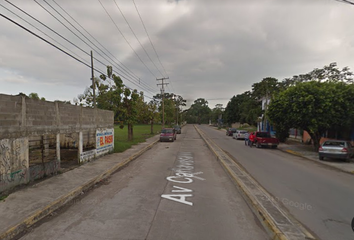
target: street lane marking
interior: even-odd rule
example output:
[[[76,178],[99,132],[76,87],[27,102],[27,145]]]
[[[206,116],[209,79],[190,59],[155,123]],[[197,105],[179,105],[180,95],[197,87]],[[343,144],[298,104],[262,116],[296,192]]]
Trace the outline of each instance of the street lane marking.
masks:
[[[172,169],[175,175],[167,177],[166,178],[167,181],[176,183],[185,184],[193,183],[194,179],[198,179],[199,180],[204,181],[205,179],[197,175],[203,174],[203,172],[199,172],[193,173],[194,167],[194,158],[192,152],[182,152],[178,154],[177,161],[177,165]],[[187,201],[186,197],[187,198],[193,197],[193,194],[180,194],[183,193],[192,193],[193,190],[177,186],[173,186],[174,189],[171,190],[172,193],[179,193],[177,194],[162,194],[161,197],[170,200],[188,205],[193,207],[193,202]]]
[[[191,192],[193,191],[189,189],[176,186],[172,186],[175,188],[180,189],[178,190],[172,190],[172,192]]]
[[[174,201],[178,202],[192,206],[193,206],[193,203],[188,201],[186,201],[186,197],[191,197],[194,195],[190,194],[164,194],[160,196],[163,198],[164,198]]]

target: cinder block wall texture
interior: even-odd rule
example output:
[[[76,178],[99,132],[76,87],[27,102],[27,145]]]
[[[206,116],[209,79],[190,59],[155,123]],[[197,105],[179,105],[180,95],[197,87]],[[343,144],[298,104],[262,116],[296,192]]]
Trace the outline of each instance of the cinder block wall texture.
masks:
[[[76,106],[59,102],[51,102],[31,99],[23,96],[13,96],[0,94],[0,139],[16,138],[41,135],[46,134],[69,133],[92,129],[103,128],[113,128],[114,119],[114,115],[112,111],[97,109],[86,108],[81,106]]]
[[[55,136],[60,133],[61,145],[72,144],[72,136],[78,136],[78,132],[82,132],[84,137],[84,144],[89,145],[95,145],[95,133],[97,129],[114,128],[114,115],[112,111],[88,108],[66,104],[59,102],[51,102],[31,99],[24,96],[15,96],[0,94],[0,192],[14,186],[27,182],[37,174],[36,171],[43,175],[43,169],[32,169],[32,173],[30,173],[29,162],[29,140],[34,140],[41,136],[48,135]],[[47,164],[50,164],[50,168],[57,167],[58,161],[53,161]],[[67,143],[64,139],[62,143],[62,138],[69,139]],[[93,138],[93,142],[89,141]]]

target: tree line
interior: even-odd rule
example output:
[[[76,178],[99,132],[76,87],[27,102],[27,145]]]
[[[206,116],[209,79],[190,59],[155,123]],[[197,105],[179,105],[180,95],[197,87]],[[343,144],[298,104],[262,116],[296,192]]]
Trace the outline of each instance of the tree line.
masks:
[[[88,107],[94,107],[94,101],[93,88],[95,87],[95,96],[97,108],[113,111],[115,123],[120,125],[120,128],[124,128],[125,124],[127,126],[128,134],[128,141],[133,140],[133,128],[135,124],[140,123],[151,124],[151,133],[154,133],[153,127],[155,123],[160,123],[162,118],[162,99],[164,99],[164,112],[165,122],[167,126],[172,126],[174,124],[180,123],[182,119],[181,108],[186,105],[186,101],[180,96],[171,93],[157,94],[148,102],[145,101],[143,92],[139,92],[135,89],[132,89],[125,85],[120,77],[114,74],[111,66],[107,66],[107,74],[105,75],[101,74],[99,78],[95,78],[95,86],[90,86],[81,94],[74,101],[75,104],[79,104]]]
[[[294,128],[307,131],[311,137],[315,149],[318,150],[320,138],[327,132],[332,131],[336,132],[336,136],[345,139],[350,139],[350,135],[354,129],[354,93],[353,74],[347,66],[339,70],[335,62],[320,68],[316,68],[308,73],[296,75],[290,78],[286,78],[281,81],[272,77],[266,77],[260,82],[252,84],[252,89],[241,94],[235,95],[230,99],[224,111],[221,106],[217,106],[213,109],[208,108],[208,102],[204,99],[197,99],[188,111],[187,116],[187,121],[191,123],[207,123],[211,119],[215,124],[222,114],[223,121],[228,125],[238,122],[242,124],[246,123],[250,125],[256,126],[259,121],[267,120],[271,123],[275,130],[277,136],[283,143],[289,136],[289,129]],[[269,102],[262,111],[262,100],[267,99]]]

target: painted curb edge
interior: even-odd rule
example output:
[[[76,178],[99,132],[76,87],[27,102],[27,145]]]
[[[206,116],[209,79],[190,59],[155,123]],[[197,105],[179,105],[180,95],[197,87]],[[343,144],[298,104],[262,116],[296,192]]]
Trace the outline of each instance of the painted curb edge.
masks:
[[[257,217],[264,227],[266,231],[270,236],[274,240],[290,240],[277,226],[270,215],[265,209],[260,206],[251,194],[249,194],[247,189],[241,181],[239,181],[235,175],[223,160],[219,158],[219,156],[209,142],[203,135],[199,129],[194,125],[195,128],[208,147],[210,149],[220,162],[222,166],[237,185],[242,192],[245,199],[248,204]],[[305,239],[317,239],[311,235],[302,225],[298,226],[302,231],[306,235]]]

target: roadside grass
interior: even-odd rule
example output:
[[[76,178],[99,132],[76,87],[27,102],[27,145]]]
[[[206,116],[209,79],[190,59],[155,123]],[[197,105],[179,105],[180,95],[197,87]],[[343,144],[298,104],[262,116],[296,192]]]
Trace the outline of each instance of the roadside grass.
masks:
[[[2,195],[4,196],[0,196],[0,201],[6,200],[5,199],[9,196],[7,195]]]
[[[117,153],[122,152],[128,149],[133,145],[135,145],[142,142],[145,142],[147,138],[149,138],[157,134],[161,131],[161,125],[155,124],[154,125],[153,129],[155,134],[151,134],[151,127],[150,125],[142,124],[137,124],[139,125],[134,125],[133,130],[133,139],[132,141],[128,141],[128,128],[126,124],[123,129],[120,129],[118,125],[114,127],[114,152]]]

